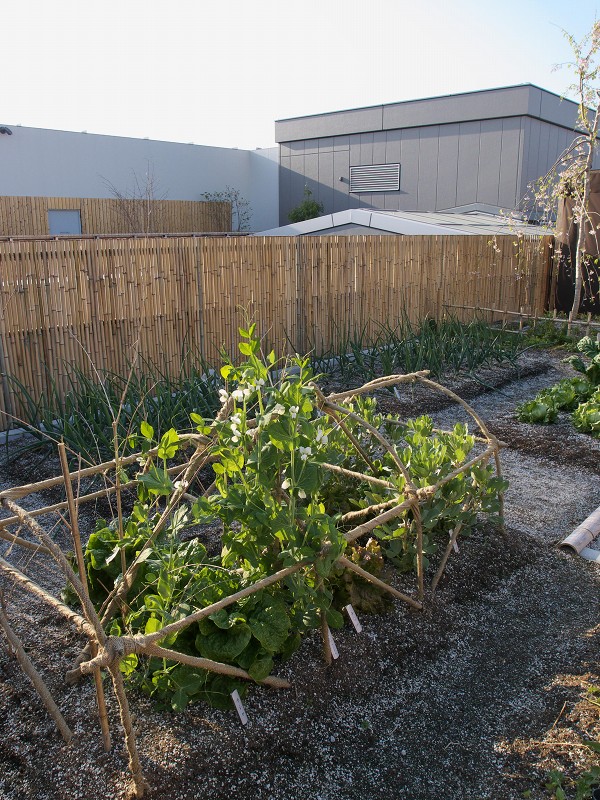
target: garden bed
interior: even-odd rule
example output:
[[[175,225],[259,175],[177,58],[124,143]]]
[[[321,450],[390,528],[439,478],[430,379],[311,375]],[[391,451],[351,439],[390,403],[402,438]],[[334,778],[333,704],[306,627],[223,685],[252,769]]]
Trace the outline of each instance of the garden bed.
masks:
[[[561,553],[553,546],[600,503],[600,442],[561,426],[543,429],[515,421],[512,407],[568,372],[558,356],[527,354],[520,370],[496,367],[474,380],[452,382],[452,388],[468,399],[508,447],[501,455],[510,486],[506,500],[507,538],[485,525],[462,542],[425,613],[395,603],[385,616],[362,616],[363,633],[357,635],[349,625],[334,634],[340,657],[330,668],[323,665],[320,638],[313,634],[278,674],[291,680],[292,690],[277,692],[255,687],[244,702],[250,723],[243,729],[235,715],[198,704],[177,715],[156,711],[149,699],[130,693],[144,769],[152,789],[149,798],[271,798],[417,798],[458,797],[500,800],[551,797],[544,785],[548,769],[561,768],[574,777],[594,761],[582,738],[599,738],[598,709],[584,699],[586,686],[597,684],[599,567]],[[34,797],[49,800],[124,796],[127,764],[119,742],[108,755],[102,749],[91,682],[68,688],[62,679],[80,649],[67,627],[12,588],[5,592],[10,616],[36,664],[54,663],[43,675],[76,734],[76,742],[66,748],[0,639],[0,719],[2,723],[0,796],[12,800]],[[382,392],[379,404],[402,415],[434,414],[435,423],[445,427],[461,417],[443,398],[408,389],[398,397]],[[58,463],[30,456],[10,466],[7,479],[14,485],[59,473]],[[39,558],[31,566],[39,581],[55,580]],[[45,495],[30,501],[48,503],[63,497]],[[116,709],[109,700],[110,721],[116,726]],[[82,522],[91,523],[93,514],[87,512]]]

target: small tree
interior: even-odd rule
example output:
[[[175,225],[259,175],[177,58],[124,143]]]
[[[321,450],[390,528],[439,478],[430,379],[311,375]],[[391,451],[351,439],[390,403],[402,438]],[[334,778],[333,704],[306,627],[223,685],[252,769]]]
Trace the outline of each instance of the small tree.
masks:
[[[575,252],[575,286],[573,303],[569,316],[569,330],[579,310],[581,299],[585,264],[584,247],[586,233],[595,234],[596,230],[589,213],[590,180],[600,121],[600,22],[596,20],[591,29],[579,42],[566,32],[564,34],[573,52],[574,61],[559,65],[554,68],[568,67],[575,76],[575,82],[568,87],[567,92],[576,95],[578,103],[578,113],[575,131],[578,135],[569,146],[559,157],[549,172],[531,186],[534,205],[547,221],[555,216],[558,201],[566,196],[572,197],[573,209],[573,220],[578,227],[578,234]]]
[[[242,196],[240,190],[232,187],[226,186],[225,190],[214,192],[207,192],[200,194],[204,200],[212,202],[226,202],[230,204],[231,208],[231,230],[239,232],[250,230],[250,220],[252,216],[252,212],[250,202]]]
[[[157,201],[163,200],[168,196],[166,192],[159,191],[158,183],[155,176],[153,164],[148,160],[145,174],[142,178],[132,169],[132,189],[121,190],[105,178],[104,181],[117,203],[117,215],[124,232],[144,234],[162,232],[163,226],[163,209]]]
[[[304,192],[304,200],[295,208],[290,211],[288,215],[289,222],[295,223],[315,218],[325,213],[323,204],[318,202],[312,198],[312,191],[305,185]]]

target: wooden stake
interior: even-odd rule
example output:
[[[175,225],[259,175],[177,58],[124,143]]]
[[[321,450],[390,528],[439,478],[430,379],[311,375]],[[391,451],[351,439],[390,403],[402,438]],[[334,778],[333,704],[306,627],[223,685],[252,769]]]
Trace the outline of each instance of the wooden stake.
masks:
[[[77,510],[73,494],[71,479],[68,467],[65,445],[61,443],[58,447],[68,505],[70,520],[70,528],[74,544],[80,580],[83,588],[89,598],[86,569],[79,528]],[[111,739],[104,691],[100,669],[95,669],[93,675],[96,693],[98,713],[104,749],[107,753],[111,748]],[[91,645],[92,656],[97,655],[97,644],[92,640]]]
[[[417,610],[423,610],[422,603],[399,591],[386,583],[348,559],[344,556],[342,556],[336,561],[342,566],[354,572],[366,580],[370,582],[411,606]]]

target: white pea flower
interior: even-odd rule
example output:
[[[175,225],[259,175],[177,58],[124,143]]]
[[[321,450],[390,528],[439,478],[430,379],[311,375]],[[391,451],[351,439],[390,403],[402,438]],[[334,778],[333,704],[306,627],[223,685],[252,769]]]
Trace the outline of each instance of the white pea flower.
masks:
[[[231,431],[234,436],[239,436],[239,430],[237,425],[236,424],[232,424],[231,427]]]
[[[219,396],[221,403],[221,404],[225,404],[228,400],[229,396],[226,390],[222,388],[222,389],[219,390]]]
[[[302,461],[306,461],[311,454],[312,456],[312,450],[310,446],[305,447],[301,446],[300,446],[299,450],[301,459]]]
[[[240,440],[240,436],[238,435],[234,435],[231,441],[234,443],[238,443]]]
[[[273,409],[272,414],[282,415],[285,414],[285,408],[282,404],[278,403],[277,403]]]
[[[289,489],[290,485],[291,485],[289,479],[285,479],[281,485],[281,487],[284,491],[285,490]]]
[[[251,396],[254,390],[254,386],[251,385],[243,390],[243,397],[247,399]]]
[[[320,428],[318,428],[316,434],[316,442],[322,444],[322,445],[326,445],[328,441],[328,437],[324,430]]]
[[[263,378],[259,378],[256,383],[257,388],[258,387],[261,387],[265,385],[265,381]]]
[[[297,416],[299,411],[299,407],[297,406],[291,406],[290,409],[290,415],[294,420]]]
[[[236,425],[236,426],[241,424],[241,418],[239,414],[235,414],[230,418],[232,425]]]
[[[232,398],[237,401],[242,401],[244,397],[244,393],[241,389],[237,389],[232,392]]]
[[[179,480],[174,482],[174,488],[177,490],[181,490],[179,489],[185,490],[187,487],[187,482],[183,480]]]
[[[301,499],[305,499],[306,497],[306,493],[303,489],[299,489],[298,492],[298,497]]]

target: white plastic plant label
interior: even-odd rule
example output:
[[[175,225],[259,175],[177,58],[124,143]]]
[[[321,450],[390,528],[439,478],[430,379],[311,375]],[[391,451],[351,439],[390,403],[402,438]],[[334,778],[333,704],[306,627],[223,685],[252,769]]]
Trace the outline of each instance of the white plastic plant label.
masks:
[[[362,633],[362,626],[358,619],[358,618],[351,604],[347,604],[345,608],[349,618],[353,625],[357,633]]]
[[[248,723],[248,719],[241,699],[238,690],[235,690],[230,694],[236,709],[242,725],[246,725]]]
[[[339,658],[339,653],[338,651],[330,630],[328,628],[328,636],[331,653],[333,659],[335,660]]]

